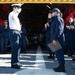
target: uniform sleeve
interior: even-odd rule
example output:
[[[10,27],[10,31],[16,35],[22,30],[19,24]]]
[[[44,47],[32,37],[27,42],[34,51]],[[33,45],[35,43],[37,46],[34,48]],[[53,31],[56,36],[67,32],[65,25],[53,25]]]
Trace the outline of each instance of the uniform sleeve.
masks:
[[[50,18],[48,18],[47,23],[48,21],[49,25],[52,23],[52,19]]]
[[[1,32],[5,30],[5,26],[3,24],[1,27],[0,25],[0,30]]]
[[[57,19],[55,26],[55,40],[57,40],[60,34],[60,31],[61,27],[60,29],[61,25],[61,22],[58,20]]]
[[[26,34],[26,30],[27,29],[23,28],[22,29],[23,34]]]

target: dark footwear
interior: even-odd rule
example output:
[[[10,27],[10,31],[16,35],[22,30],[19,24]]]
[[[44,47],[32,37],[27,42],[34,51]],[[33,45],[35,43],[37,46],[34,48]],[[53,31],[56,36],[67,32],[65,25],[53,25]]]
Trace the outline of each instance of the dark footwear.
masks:
[[[53,57],[52,55],[52,59],[55,59],[54,55]]]
[[[48,56],[48,59],[55,59],[55,57],[53,56]]]
[[[12,65],[11,68],[20,69],[22,66],[23,65]]]
[[[68,54],[68,56],[72,56],[72,54]]]
[[[52,57],[53,56],[48,56],[48,59],[51,59]]]
[[[64,65],[60,65],[56,68],[54,68],[54,71],[57,72],[65,72],[65,66]]]
[[[73,58],[72,61],[75,61],[75,58]]]

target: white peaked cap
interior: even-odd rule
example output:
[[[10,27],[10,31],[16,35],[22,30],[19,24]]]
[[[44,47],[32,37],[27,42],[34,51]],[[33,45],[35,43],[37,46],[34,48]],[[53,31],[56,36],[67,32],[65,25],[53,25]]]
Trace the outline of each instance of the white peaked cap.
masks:
[[[10,6],[20,6],[21,8],[22,4],[20,3],[18,4],[13,4]]]

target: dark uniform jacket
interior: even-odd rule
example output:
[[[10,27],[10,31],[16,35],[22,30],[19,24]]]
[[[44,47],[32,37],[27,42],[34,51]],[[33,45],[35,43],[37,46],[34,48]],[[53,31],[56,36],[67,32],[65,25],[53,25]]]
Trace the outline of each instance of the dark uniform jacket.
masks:
[[[74,29],[68,30],[68,35],[70,39],[71,40],[75,40],[75,27],[74,23],[69,24],[66,26],[70,26],[70,25],[74,26]]]
[[[9,26],[6,30],[5,27],[5,25],[1,25],[3,26],[0,26],[0,31],[2,39],[3,38],[9,38]]]
[[[50,43],[50,36],[51,38],[50,34],[51,26],[50,26],[52,22],[52,20],[50,19],[48,19],[47,22],[49,25],[49,27],[45,28],[44,29],[45,34],[46,38],[46,45]]]
[[[57,40],[59,41],[61,45],[64,45],[64,39],[65,41],[64,32],[64,22],[62,18],[58,15],[57,15],[52,18],[54,18],[52,23],[51,26],[51,35],[50,33],[51,37],[51,42],[54,40],[58,41]]]

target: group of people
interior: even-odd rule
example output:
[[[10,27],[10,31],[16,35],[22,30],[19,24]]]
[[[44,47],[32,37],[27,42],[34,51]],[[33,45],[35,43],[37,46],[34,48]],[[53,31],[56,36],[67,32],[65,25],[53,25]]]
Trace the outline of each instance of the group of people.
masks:
[[[20,64],[19,59],[21,47],[22,46],[23,46],[25,51],[26,47],[26,38],[25,40],[26,31],[22,26],[18,17],[19,13],[21,12],[21,8],[22,4],[12,4],[13,11],[9,13],[8,20],[8,22],[6,19],[4,22],[4,26],[3,24],[0,28],[1,37],[0,35],[0,41],[1,45],[0,48],[1,46],[1,51],[4,52],[6,51],[6,47],[7,47],[8,40],[10,41],[11,49],[12,49],[11,52],[11,67],[13,68],[20,69],[22,65]],[[55,68],[54,67],[54,71],[59,72],[65,72],[65,63],[64,56],[64,52],[65,38],[66,40],[64,33],[64,21],[60,15],[61,11],[57,8],[53,8],[55,9],[50,10],[48,14],[48,19],[46,24],[45,25],[44,31],[46,35],[46,45],[50,55],[49,58],[54,58],[52,59],[56,58],[54,56],[55,53],[58,62],[59,64],[59,66]],[[68,47],[70,50],[68,51],[72,54],[75,54],[75,53],[74,49],[75,50],[74,46],[75,40],[75,34],[74,36],[75,30],[75,16],[72,22],[70,22],[73,19],[71,18],[70,17],[69,21],[70,23],[66,25],[66,29],[67,33],[65,33],[66,35],[67,38],[68,36],[68,42],[71,42],[69,43],[68,43]],[[50,48],[48,46],[49,43],[53,43],[55,46],[57,43],[58,40],[59,42],[62,47],[63,48],[61,48],[58,50],[54,52],[52,52]],[[9,21],[9,26],[8,27],[8,23]],[[74,57],[73,61],[75,59]]]

